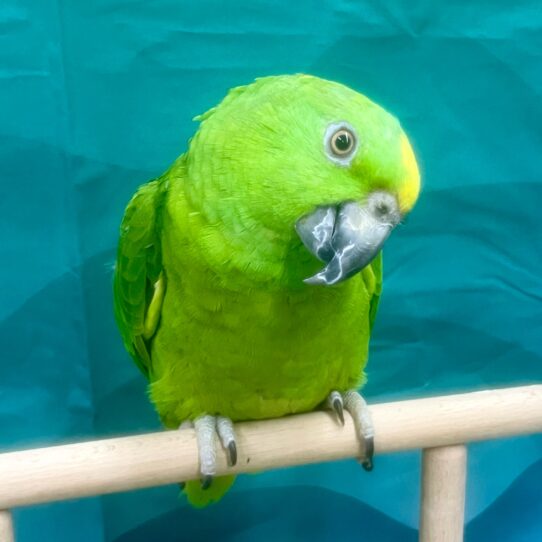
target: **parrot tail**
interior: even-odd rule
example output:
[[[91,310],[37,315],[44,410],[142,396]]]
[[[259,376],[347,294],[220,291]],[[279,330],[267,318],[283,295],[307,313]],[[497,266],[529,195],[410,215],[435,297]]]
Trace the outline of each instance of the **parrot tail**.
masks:
[[[228,475],[214,478],[211,485],[208,489],[202,489],[200,480],[194,480],[186,482],[183,490],[187,497],[189,503],[196,508],[202,508],[219,501],[225,494],[233,484],[235,477],[234,475]]]

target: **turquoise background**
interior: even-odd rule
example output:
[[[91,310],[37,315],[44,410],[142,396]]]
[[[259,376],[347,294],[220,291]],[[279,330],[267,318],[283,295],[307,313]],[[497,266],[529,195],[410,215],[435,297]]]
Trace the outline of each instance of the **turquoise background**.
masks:
[[[424,179],[423,193],[415,212],[388,242],[385,259],[385,292],[374,334],[366,395],[376,401],[542,381],[542,244],[540,236],[542,121],[542,12],[538,0],[424,2],[322,1],[317,2],[117,0],[85,2],[4,0],[0,5],[0,216],[2,236],[0,278],[0,445],[5,450],[155,429],[159,423],[145,397],[143,379],[124,351],[112,317],[111,281],[118,227],[125,205],[137,186],[163,171],[183,149],[197,126],[190,119],[219,101],[228,88],[268,74],[306,72],[343,82],[370,96],[400,117],[419,155]],[[185,508],[173,486],[99,498],[27,508],[16,511],[17,541],[89,542],[150,540],[153,532],[159,540],[416,540],[420,454],[416,452],[377,457],[376,470],[368,476],[353,460],[242,477],[220,505],[198,512]],[[542,438],[527,437],[470,446],[467,509],[467,541],[542,541]]]

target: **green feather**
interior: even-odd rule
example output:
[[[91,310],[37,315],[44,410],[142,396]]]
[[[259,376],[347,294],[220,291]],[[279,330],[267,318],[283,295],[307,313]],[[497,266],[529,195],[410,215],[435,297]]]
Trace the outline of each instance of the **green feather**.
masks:
[[[383,266],[383,262],[382,251],[377,256],[370,265],[374,275],[374,285],[372,289],[373,294],[370,301],[369,320],[370,330],[372,331],[375,322],[382,290]]]
[[[114,278],[114,299],[115,315],[125,346],[144,375],[149,378],[152,367],[147,343],[144,337],[145,320],[155,283],[158,279],[162,270],[160,238],[160,215],[162,211],[166,192],[163,181],[155,180],[140,187],[128,205],[120,229],[120,236]]]
[[[236,476],[231,475],[225,476],[214,478],[211,486],[207,489],[202,489],[200,481],[189,481],[185,483],[184,491],[189,503],[196,508],[202,508],[208,505],[219,501],[234,483],[235,477]]]

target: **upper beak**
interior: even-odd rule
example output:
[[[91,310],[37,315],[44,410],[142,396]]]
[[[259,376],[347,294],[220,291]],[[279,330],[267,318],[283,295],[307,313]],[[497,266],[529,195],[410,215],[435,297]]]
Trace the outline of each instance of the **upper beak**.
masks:
[[[332,285],[344,281],[366,267],[376,256],[391,232],[400,221],[401,215],[396,197],[387,192],[379,191],[370,194],[363,205],[353,201],[346,202],[336,205],[319,207],[313,212],[299,219],[296,224],[296,230],[303,243],[311,253],[327,265],[319,272],[303,281],[309,284],[319,284]]]

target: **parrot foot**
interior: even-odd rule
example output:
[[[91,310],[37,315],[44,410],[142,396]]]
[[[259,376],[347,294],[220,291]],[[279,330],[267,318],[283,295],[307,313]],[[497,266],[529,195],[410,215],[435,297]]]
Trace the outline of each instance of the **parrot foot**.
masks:
[[[226,417],[205,415],[198,418],[194,421],[194,426],[196,433],[200,464],[201,482],[202,489],[207,489],[211,486],[213,478],[216,473],[216,444],[215,435],[217,432],[223,447],[227,453],[229,466],[234,466],[237,461],[237,450],[235,433],[232,421]]]
[[[360,394],[355,390],[350,390],[343,394],[333,390],[328,397],[327,402],[328,407],[335,411],[342,425],[344,425],[344,410],[348,411],[352,416],[357,433],[364,444],[364,452],[365,456],[361,462],[362,466],[367,471],[373,470],[374,442],[374,428],[371,416],[366,402]]]

